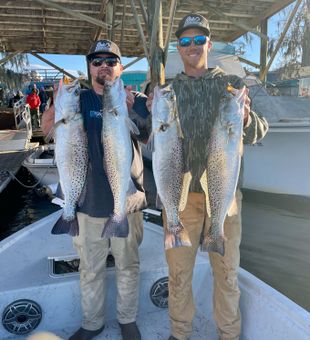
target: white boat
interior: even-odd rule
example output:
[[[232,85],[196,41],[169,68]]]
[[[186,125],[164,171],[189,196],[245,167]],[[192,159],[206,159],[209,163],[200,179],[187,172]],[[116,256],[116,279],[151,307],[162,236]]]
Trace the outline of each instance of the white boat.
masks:
[[[55,193],[58,185],[59,180],[59,176],[54,154],[55,144],[48,144],[46,145],[42,145],[37,148],[23,161],[22,165],[27,168],[36,179],[39,183],[42,186],[50,189],[52,193]]]
[[[78,259],[72,244],[71,237],[64,235],[55,236],[50,233],[52,226],[62,212],[58,211],[12,235],[0,242],[0,264],[1,270],[0,293],[0,307],[2,322],[0,326],[0,340],[20,339],[37,332],[49,331],[66,340],[81,324],[79,276],[75,269],[68,273],[58,273],[58,269],[67,263],[68,267],[76,267]],[[240,304],[243,322],[241,340],[310,340],[310,314],[292,301],[244,270],[240,268],[239,279],[241,294]],[[145,231],[140,253],[141,260],[139,310],[137,321],[144,340],[166,340],[170,333],[167,305],[167,279],[168,271],[163,248],[163,232],[161,227],[145,221]],[[193,281],[193,288],[196,305],[192,340],[218,339],[212,316],[212,275],[207,254],[198,252]],[[117,322],[115,308],[116,294],[114,268],[110,267],[107,274],[108,284],[106,315],[106,328],[96,339],[121,339],[120,332]]]
[[[258,112],[265,116],[269,123],[269,130],[267,134],[261,141],[254,145],[246,145],[244,151],[244,170],[243,187],[249,189],[280,194],[286,194],[310,197],[310,182],[309,178],[310,160],[309,146],[310,144],[310,97],[306,98],[294,96],[269,96],[264,88],[257,84],[249,87],[254,111]]]

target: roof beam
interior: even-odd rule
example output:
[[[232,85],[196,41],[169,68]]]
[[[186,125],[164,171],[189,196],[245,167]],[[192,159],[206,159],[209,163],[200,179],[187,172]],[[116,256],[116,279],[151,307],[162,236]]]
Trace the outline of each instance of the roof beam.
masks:
[[[13,52],[8,55],[2,59],[0,61],[0,65],[4,64],[5,63],[17,55],[23,52],[21,51],[15,51],[17,52]]]
[[[56,9],[69,15],[74,17],[88,22],[91,23],[96,26],[104,28],[110,28],[111,26],[104,22],[78,12],[67,8],[56,3],[51,0],[33,0],[40,3],[47,7],[51,7]]]
[[[75,80],[76,79],[78,79],[78,78],[74,76],[68,72],[54,64],[46,59],[42,57],[38,54],[34,52],[31,52],[31,54],[40,60],[44,62],[55,69],[59,70],[61,72],[71,78]],[[90,88],[89,84],[88,83],[84,81],[79,79],[80,83],[88,88]]]
[[[268,37],[260,32],[252,28],[253,26],[252,27],[246,24],[231,18],[231,17],[228,16],[215,8],[214,8],[208,4],[204,3],[204,4],[207,9],[215,14],[220,17],[223,17],[229,21],[235,26],[244,29],[245,31],[249,31],[257,35],[263,39],[269,40],[268,39]]]
[[[100,12],[98,16],[98,20],[102,21],[104,17],[106,9],[107,3],[110,1],[108,0],[102,0],[102,2]],[[98,27],[93,37],[93,41],[97,41],[99,38],[103,30],[103,28],[102,27]]]
[[[255,18],[251,19],[251,23],[254,27],[255,26],[259,25],[260,21],[266,18],[268,18],[286,7],[295,1],[296,0],[284,0],[277,2],[266,10],[262,15],[258,16]],[[227,40],[232,42],[247,32],[243,30],[235,32],[231,35],[227,36]]]
[[[265,68],[260,74],[260,80],[263,80],[266,76],[271,66],[274,59],[280,48],[286,34],[298,9],[302,1],[303,0],[297,0],[297,1],[288,19],[282,32],[275,48]]]

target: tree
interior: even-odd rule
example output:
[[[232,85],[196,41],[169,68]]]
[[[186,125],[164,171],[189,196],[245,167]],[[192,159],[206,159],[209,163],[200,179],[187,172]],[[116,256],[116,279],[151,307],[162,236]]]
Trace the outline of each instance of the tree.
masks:
[[[21,88],[24,81],[24,78],[21,72],[22,68],[26,65],[28,65],[28,59],[27,54],[18,54],[13,57],[4,63],[0,65],[0,81],[6,88],[11,89]],[[2,51],[0,54],[0,59],[3,59],[10,54]]]

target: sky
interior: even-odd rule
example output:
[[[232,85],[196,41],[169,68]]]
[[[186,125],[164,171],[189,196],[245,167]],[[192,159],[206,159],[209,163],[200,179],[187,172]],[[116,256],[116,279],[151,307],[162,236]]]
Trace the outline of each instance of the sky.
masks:
[[[82,71],[85,75],[87,72],[85,56],[62,55],[42,54],[42,58],[43,57],[53,63],[71,73],[74,75],[77,75],[77,70]],[[250,33],[251,39],[251,44],[246,46],[245,53],[241,56],[244,58],[259,64],[260,44],[260,38],[254,34]],[[271,38],[277,38],[279,35],[279,31],[276,23],[280,20],[284,21],[286,17],[282,14],[277,14],[268,20],[268,36]],[[51,67],[35,57],[31,55],[28,55],[29,63],[31,68],[51,68]],[[147,67],[148,67],[146,59],[143,59],[126,69],[126,71],[147,71]],[[271,70],[278,66],[279,61],[279,57],[276,57],[271,68]],[[125,65],[135,58],[122,58],[123,65]],[[241,38],[236,41],[241,42],[245,40]],[[248,68],[252,68],[247,65],[244,65]]]

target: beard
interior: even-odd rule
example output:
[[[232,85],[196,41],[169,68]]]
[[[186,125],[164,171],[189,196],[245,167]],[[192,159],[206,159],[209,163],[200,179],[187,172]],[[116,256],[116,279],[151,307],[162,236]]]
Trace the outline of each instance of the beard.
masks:
[[[99,84],[104,86],[106,82],[107,81],[111,81],[113,80],[111,72],[108,71],[110,70],[106,70],[103,72],[98,72],[96,79],[96,82],[99,83]]]

